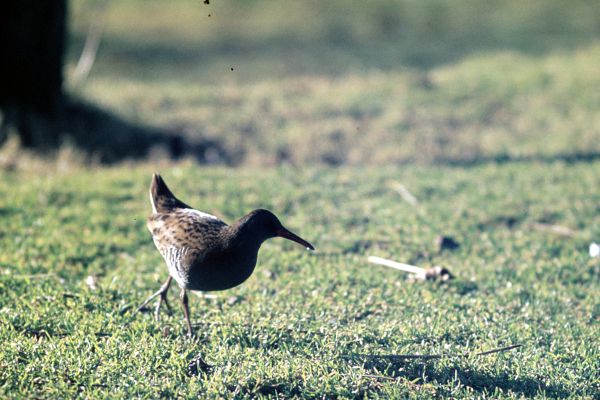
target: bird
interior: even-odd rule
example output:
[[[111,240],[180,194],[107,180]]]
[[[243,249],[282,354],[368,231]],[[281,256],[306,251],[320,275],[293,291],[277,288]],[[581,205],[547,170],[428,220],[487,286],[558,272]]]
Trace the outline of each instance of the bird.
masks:
[[[171,311],[167,298],[167,293],[174,278],[180,288],[180,297],[189,336],[193,336],[193,330],[191,325],[187,291],[221,291],[240,285],[250,277],[256,266],[258,252],[263,242],[271,238],[280,237],[296,242],[309,250],[315,250],[314,246],[286,228],[271,211],[264,209],[253,210],[230,225],[213,215],[192,208],[175,197],[159,174],[155,173],[152,177],[149,193],[152,212],[147,221],[147,227],[151,234],[155,245],[167,264],[169,275],[158,291],[145,300],[136,310],[137,313],[156,297],[160,296],[155,311],[155,317],[158,321],[162,302]]]

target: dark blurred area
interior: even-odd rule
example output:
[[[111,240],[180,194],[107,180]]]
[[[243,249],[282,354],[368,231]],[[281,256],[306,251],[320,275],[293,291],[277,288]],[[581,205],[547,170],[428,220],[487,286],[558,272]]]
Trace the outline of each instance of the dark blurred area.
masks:
[[[368,163],[372,160],[353,154],[349,144],[357,141],[367,151],[375,151],[375,142],[407,149],[415,155],[378,153],[374,163],[425,161],[500,160],[523,156],[578,155],[582,149],[559,148],[514,150],[514,144],[538,141],[542,124],[527,129],[534,136],[527,136],[517,113],[528,85],[537,85],[533,91],[549,87],[545,102],[573,101],[558,98],[561,78],[576,72],[553,70],[547,55],[571,57],[577,49],[595,55],[600,34],[600,6],[597,1],[507,0],[492,2],[465,0],[347,2],[343,1],[210,1],[131,1],[78,0],[49,2],[38,8],[32,1],[6,1],[1,15],[0,42],[5,60],[0,68],[0,106],[2,110],[1,141],[12,130],[19,134],[23,146],[47,151],[67,142],[108,162],[131,157],[146,157],[155,145],[164,148],[172,159],[189,154],[199,161],[238,164],[246,162],[299,164],[315,161],[327,164]],[[81,83],[72,79],[74,67],[88,43],[93,24],[99,25],[99,47],[89,76]],[[464,80],[465,94],[448,93],[445,70],[455,64],[461,68],[462,59],[482,63],[451,78]],[[514,58],[507,65],[539,63],[539,76],[534,76],[535,67],[515,72],[532,78],[518,87],[502,75],[504,58]],[[312,114],[301,121],[290,96],[313,102],[302,112]],[[342,78],[349,82],[323,95],[319,89],[334,85]],[[585,144],[596,143],[596,131],[584,132]],[[598,77],[579,77],[590,82],[569,81],[572,86],[586,86]],[[320,96],[342,99],[319,106]],[[470,112],[451,111],[463,101]],[[323,151],[316,157],[308,154],[317,144]],[[390,107],[396,107],[400,116],[391,116]],[[238,119],[220,115],[226,109]],[[436,98],[446,108],[438,113]],[[387,87],[381,74],[390,76]],[[581,101],[591,108],[587,96]],[[286,110],[277,108],[284,101]],[[366,82],[371,76],[377,83]]]
[[[66,32],[66,0],[40,3],[29,0],[23,1],[7,1],[2,5],[3,9],[0,15],[0,48],[3,54],[0,70],[0,108],[4,111],[3,126],[11,124],[18,128],[23,146],[53,147],[58,143],[57,115],[62,112],[63,101],[62,86],[63,82],[62,71]],[[7,130],[2,129],[0,139],[4,139]],[[48,126],[41,130],[34,125]]]
[[[136,158],[146,155],[150,147],[159,144],[168,148],[172,157],[179,157],[186,147],[191,148],[195,146],[186,144],[184,139],[175,135],[168,135],[155,128],[150,128],[130,123],[89,103],[66,95],[63,89],[63,65],[67,38],[67,0],[59,0],[41,3],[29,0],[4,2],[0,19],[0,46],[3,56],[0,66],[0,108],[2,115],[0,130],[0,144],[5,141],[11,128],[16,132],[23,147],[45,152],[56,150],[65,140],[102,161],[114,161],[125,158]]]

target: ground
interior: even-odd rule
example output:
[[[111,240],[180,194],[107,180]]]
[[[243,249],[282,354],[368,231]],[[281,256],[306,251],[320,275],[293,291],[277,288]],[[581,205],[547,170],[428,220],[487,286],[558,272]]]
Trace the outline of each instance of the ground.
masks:
[[[600,134],[598,127],[599,45],[594,2],[580,1],[565,9],[560,2],[499,2],[492,16],[475,7],[447,7],[448,2],[402,2],[410,15],[396,32],[396,2],[379,2],[380,7],[354,6],[335,13],[336,2],[285,2],[268,9],[260,2],[168,3],[131,1],[110,5],[103,46],[88,81],[68,90],[131,121],[183,133],[193,139],[218,141],[220,152],[205,157],[216,165],[199,165],[192,159],[166,160],[159,149],[146,160],[107,166],[88,163],[68,144],[54,157],[25,154],[11,142],[0,150],[0,398],[125,397],[166,398],[598,398],[600,391],[599,315],[600,258],[589,258],[588,245],[600,241]],[[150,210],[147,191],[152,172],[159,172],[182,201],[231,222],[257,207],[274,211],[286,226],[316,246],[314,253],[282,239],[269,240],[261,249],[256,271],[242,286],[209,297],[191,295],[189,304],[198,337],[186,340],[184,319],[173,287],[169,296],[175,313],[156,322],[150,311],[133,316],[133,310],[165,280],[168,272],[144,225]],[[366,262],[371,254],[421,266],[445,265],[455,277],[450,282],[410,282],[404,273]],[[66,69],[71,72],[86,31],[91,1],[72,2],[72,51]],[[199,354],[214,367],[210,374],[188,367]],[[454,250],[438,248],[437,235],[450,236],[461,245]],[[418,200],[412,205],[397,191],[401,184]],[[487,356],[478,353],[512,345],[521,347]],[[405,355],[431,355],[435,358],[409,358]]]
[[[472,167],[411,167],[379,169],[235,170],[184,165],[163,167],[160,171],[183,200],[230,221],[256,207],[266,207],[278,213],[286,225],[316,245],[314,254],[278,238],[263,245],[255,274],[241,287],[219,294],[216,299],[191,296],[192,319],[197,325],[198,339],[186,340],[181,309],[157,324],[150,313],[133,316],[131,311],[166,279],[166,269],[143,224],[149,209],[146,190],[153,166],[120,167],[52,174],[3,173],[0,208],[3,217],[1,267],[1,390],[8,396],[99,396],[188,397],[203,394],[219,397],[271,395],[316,397],[429,396],[469,397],[474,395],[594,398],[598,393],[598,289],[598,260],[590,259],[586,248],[599,226],[598,163],[528,162]],[[452,282],[406,282],[404,273],[366,263],[367,255],[378,255],[422,266],[445,265],[456,277]],[[199,352],[216,368],[211,375],[187,376],[188,364]],[[452,235],[461,245],[456,251],[441,251],[433,244],[437,234]],[[390,182],[402,182],[419,201],[417,208],[403,201]],[[475,357],[474,353],[514,344],[523,346],[502,354]],[[441,355],[436,360],[406,360],[392,356],[407,354]],[[570,227],[572,236],[560,236],[545,228],[549,224]],[[85,282],[93,275],[97,289]]]

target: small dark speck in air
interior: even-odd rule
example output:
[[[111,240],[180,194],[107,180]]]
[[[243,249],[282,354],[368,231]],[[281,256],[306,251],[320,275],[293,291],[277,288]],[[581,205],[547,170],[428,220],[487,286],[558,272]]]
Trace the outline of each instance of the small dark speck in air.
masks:
[[[204,4],[210,4],[210,1],[208,0],[204,0]]]
[[[232,71],[234,71],[234,68],[232,67],[229,69]]]
[[[208,14],[208,17],[211,17],[211,14]]]

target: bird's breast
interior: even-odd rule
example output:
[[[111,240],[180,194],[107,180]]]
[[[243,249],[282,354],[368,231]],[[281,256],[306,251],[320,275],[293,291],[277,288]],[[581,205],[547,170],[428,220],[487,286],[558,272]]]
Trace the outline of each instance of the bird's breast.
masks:
[[[238,254],[230,252],[224,252],[217,254],[209,254],[201,260],[193,264],[189,270],[187,278],[187,289],[203,291],[216,291],[229,289],[239,285],[248,279],[253,272],[256,264],[257,252]]]

